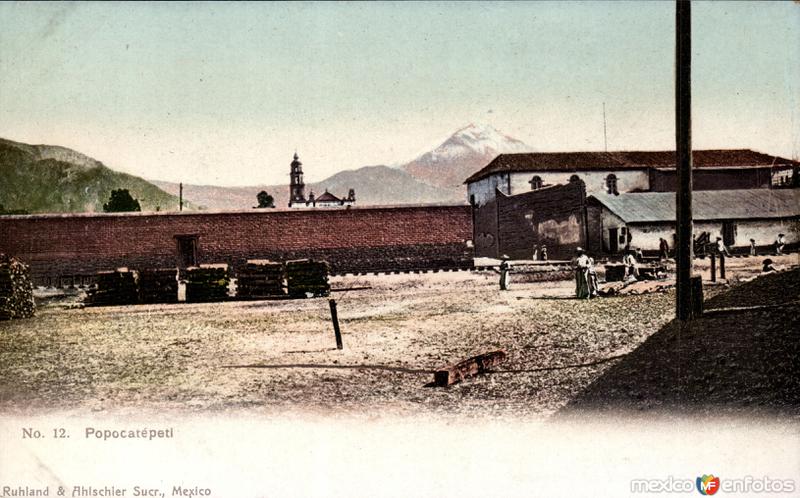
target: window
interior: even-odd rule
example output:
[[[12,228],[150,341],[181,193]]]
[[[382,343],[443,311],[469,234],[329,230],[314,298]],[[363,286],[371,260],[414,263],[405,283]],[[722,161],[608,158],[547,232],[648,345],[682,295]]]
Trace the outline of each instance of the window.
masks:
[[[575,182],[580,181],[580,177],[578,175],[574,174],[570,176],[569,181],[570,183],[574,183]]]
[[[532,177],[532,178],[529,182],[531,186],[531,190],[536,190],[542,188],[543,184],[542,178],[537,175]]]
[[[615,174],[609,174],[606,178],[607,193],[615,195],[619,195],[618,188],[618,182],[617,178]]]

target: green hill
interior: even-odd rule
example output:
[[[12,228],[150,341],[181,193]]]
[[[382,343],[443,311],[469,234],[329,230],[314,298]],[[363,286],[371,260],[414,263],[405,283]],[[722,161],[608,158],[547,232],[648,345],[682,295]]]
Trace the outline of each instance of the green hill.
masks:
[[[8,211],[22,210],[32,213],[84,212],[102,212],[103,203],[108,201],[111,191],[115,189],[128,189],[133,197],[139,200],[143,211],[163,211],[178,210],[178,197],[167,193],[142,178],[111,170],[102,163],[80,153],[63,147],[42,145],[31,145],[0,139],[0,204]]]

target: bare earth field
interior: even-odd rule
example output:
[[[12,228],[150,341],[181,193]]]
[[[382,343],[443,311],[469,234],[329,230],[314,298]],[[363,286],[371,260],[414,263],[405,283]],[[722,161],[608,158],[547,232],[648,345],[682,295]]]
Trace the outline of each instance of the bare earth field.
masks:
[[[344,340],[344,351],[336,350],[327,299],[238,302],[68,309],[60,300],[42,305],[33,319],[0,323],[0,411],[8,413],[63,411],[86,412],[153,410],[158,411],[221,412],[245,409],[265,414],[303,412],[315,414],[350,413],[377,417],[426,413],[463,418],[507,415],[538,419],[554,414],[629,353],[670,322],[674,314],[674,291],[581,301],[572,299],[572,282],[516,284],[508,292],[500,292],[494,274],[452,273],[334,278],[334,289],[369,285],[372,289],[335,292]],[[435,369],[479,353],[505,348],[510,358],[495,371],[448,388],[427,388]],[[756,275],[761,258],[730,259],[728,270],[730,280]],[[780,265],[796,264],[797,255],[773,259]],[[725,286],[707,287],[706,296],[718,295]]]

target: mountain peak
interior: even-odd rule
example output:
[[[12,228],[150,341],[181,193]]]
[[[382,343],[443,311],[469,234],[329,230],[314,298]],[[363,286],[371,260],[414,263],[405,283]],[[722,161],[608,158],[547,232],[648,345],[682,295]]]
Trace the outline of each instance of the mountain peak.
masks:
[[[414,176],[430,184],[443,187],[457,187],[471,174],[487,164],[498,155],[502,153],[535,152],[534,148],[521,141],[504,134],[491,125],[471,123],[459,129],[440,145],[431,151],[425,153],[401,167]]]
[[[449,155],[447,149],[454,147],[463,147],[482,155],[496,155],[501,153],[520,152],[532,152],[534,149],[520,141],[504,134],[491,125],[470,123],[470,124],[458,130],[441,145],[432,151],[443,157]],[[463,154],[464,151],[456,151]]]

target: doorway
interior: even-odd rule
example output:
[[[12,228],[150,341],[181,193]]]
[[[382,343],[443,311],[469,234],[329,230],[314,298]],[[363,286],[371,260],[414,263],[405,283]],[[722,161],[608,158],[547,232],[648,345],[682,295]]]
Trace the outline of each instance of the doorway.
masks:
[[[197,264],[198,238],[196,235],[180,235],[175,237],[177,241],[178,251],[178,261],[179,267],[184,268],[198,265]]]
[[[609,228],[609,253],[617,253],[619,250],[619,228]]]

